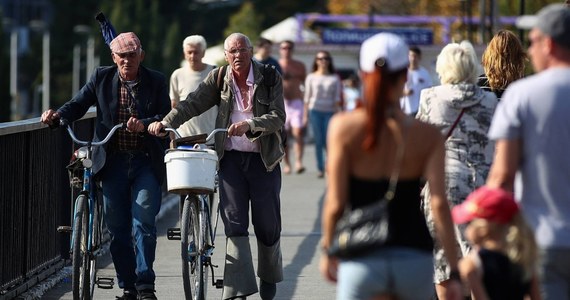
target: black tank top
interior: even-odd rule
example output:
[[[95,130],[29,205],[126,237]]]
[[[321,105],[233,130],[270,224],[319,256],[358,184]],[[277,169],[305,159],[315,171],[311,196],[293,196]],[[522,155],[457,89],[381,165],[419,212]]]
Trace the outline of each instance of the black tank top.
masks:
[[[431,252],[433,249],[433,241],[426,224],[425,217],[421,209],[420,190],[420,179],[412,179],[404,180],[400,179],[396,187],[395,197],[391,201],[388,207],[390,217],[389,220],[389,234],[387,245],[407,247]],[[362,179],[351,176],[349,184],[349,200],[351,207],[356,208],[370,204],[382,197],[388,188],[389,183],[389,179],[373,180]]]
[[[523,270],[521,266],[513,263],[505,254],[496,251],[485,249],[480,249],[478,253],[481,263],[483,274],[482,280],[486,291],[490,300],[522,300],[526,294],[530,292],[530,281],[523,281]]]

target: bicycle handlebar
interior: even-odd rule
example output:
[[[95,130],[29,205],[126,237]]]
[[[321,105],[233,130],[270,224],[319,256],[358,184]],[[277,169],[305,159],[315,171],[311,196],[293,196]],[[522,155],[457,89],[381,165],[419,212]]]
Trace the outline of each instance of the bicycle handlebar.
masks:
[[[214,137],[216,133],[223,132],[227,132],[228,130],[229,129],[222,128],[218,128],[216,129],[215,129],[207,136],[206,141],[207,142],[211,141]],[[181,138],[182,136],[178,133],[176,129],[168,127],[163,127],[163,130],[167,132],[172,132],[175,134],[176,138]]]
[[[113,127],[107,135],[102,141],[95,142],[91,141],[84,141],[80,140],[75,136],[73,131],[69,125],[67,121],[68,120],[61,119],[60,121],[60,125],[66,127],[67,130],[69,134],[72,139],[76,144],[84,146],[87,145],[96,146],[100,146],[105,144],[110,140],[113,135],[118,129],[123,129],[127,126],[123,123],[118,124]]]

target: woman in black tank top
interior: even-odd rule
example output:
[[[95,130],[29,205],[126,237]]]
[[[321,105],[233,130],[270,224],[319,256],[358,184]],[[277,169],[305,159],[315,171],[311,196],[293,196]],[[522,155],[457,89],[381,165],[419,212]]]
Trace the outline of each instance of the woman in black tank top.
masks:
[[[363,86],[363,106],[352,111],[338,114],[331,119],[327,140],[327,192],[322,214],[323,235],[321,242],[323,253],[320,264],[320,270],[325,279],[338,283],[337,299],[369,299],[381,296],[402,299],[429,299],[433,294],[432,274],[433,270],[432,256],[433,242],[428,230],[421,208],[419,192],[421,183],[425,177],[436,196],[431,206],[435,213],[439,238],[441,239],[453,272],[457,274],[457,257],[455,252],[453,226],[448,205],[445,197],[444,176],[444,153],[443,138],[437,128],[420,122],[406,116],[400,109],[399,102],[407,78],[408,48],[404,41],[394,34],[380,33],[368,39],[361,45],[360,62]],[[341,260],[328,254],[327,250],[333,238],[337,222],[346,209],[361,207],[376,201],[381,201],[389,186],[388,182],[393,173],[398,174],[394,197],[388,204],[389,220],[389,237],[386,245],[350,259]],[[450,291],[448,299],[461,299],[461,281],[456,280]],[[398,151],[400,159],[394,159]]]

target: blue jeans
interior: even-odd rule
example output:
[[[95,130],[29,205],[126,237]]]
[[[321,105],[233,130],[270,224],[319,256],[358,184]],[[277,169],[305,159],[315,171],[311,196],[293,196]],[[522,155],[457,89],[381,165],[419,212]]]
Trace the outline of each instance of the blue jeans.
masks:
[[[570,300],[570,248],[555,248],[553,249],[545,249],[541,251],[542,264],[541,267],[541,275],[542,292],[543,299]]]
[[[353,259],[341,261],[338,272],[337,299],[347,300],[358,299],[370,299],[375,296],[383,294],[393,295],[402,300],[429,299],[435,292],[432,279],[433,273],[433,258],[431,253],[410,248],[398,247],[385,247],[374,251],[364,256]]]
[[[314,136],[316,153],[317,167],[318,171],[323,172],[324,170],[324,157],[323,152],[326,151],[326,142],[328,126],[330,120],[334,114],[334,112],[324,112],[313,110],[309,110],[309,120],[312,127]]]
[[[111,236],[110,250],[117,275],[119,287],[123,289],[154,289],[155,274],[153,268],[157,241],[155,218],[160,209],[161,201],[161,189],[158,180],[151,167],[151,160],[144,152],[120,152],[108,156],[105,167],[101,175],[101,179],[104,203],[104,218]]]

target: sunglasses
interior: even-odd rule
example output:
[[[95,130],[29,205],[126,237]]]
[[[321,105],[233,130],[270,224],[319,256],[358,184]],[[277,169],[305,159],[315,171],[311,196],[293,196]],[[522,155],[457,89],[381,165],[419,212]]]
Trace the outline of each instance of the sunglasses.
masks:
[[[332,59],[329,57],[317,57],[316,60],[324,60],[329,61]]]

